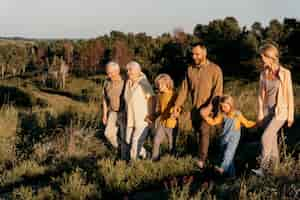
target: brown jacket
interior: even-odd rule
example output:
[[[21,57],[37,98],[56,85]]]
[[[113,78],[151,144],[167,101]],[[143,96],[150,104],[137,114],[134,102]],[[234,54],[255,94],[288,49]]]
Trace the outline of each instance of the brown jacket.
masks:
[[[280,66],[279,71],[279,75],[280,83],[277,96],[277,100],[275,110],[275,115],[276,119],[283,120],[293,121],[294,119],[294,102],[293,89],[291,75],[290,71]],[[270,73],[269,70],[264,70],[260,75],[259,85],[258,104],[258,117],[257,115],[258,120],[260,120],[264,118],[264,111],[266,107],[267,104],[265,96],[266,91],[265,90],[265,84],[266,76]]]
[[[202,106],[210,102],[213,98],[217,96],[221,96],[223,92],[223,79],[222,72],[219,66],[207,60],[207,63],[198,67],[193,66],[189,66],[186,73],[185,78],[181,85],[175,104],[176,107],[181,107],[184,103],[189,93],[191,94],[192,100],[192,104],[194,108],[198,109]]]

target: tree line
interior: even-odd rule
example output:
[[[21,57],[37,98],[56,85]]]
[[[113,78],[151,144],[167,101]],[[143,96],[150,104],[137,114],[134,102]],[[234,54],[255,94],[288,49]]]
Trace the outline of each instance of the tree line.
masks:
[[[58,57],[70,66],[70,70],[74,75],[81,76],[91,75],[103,72],[105,64],[110,60],[114,60],[124,67],[126,63],[133,59],[140,63],[151,80],[160,72],[165,72],[170,74],[173,78],[179,82],[191,58],[191,52],[190,45],[195,42],[199,41],[203,41],[208,48],[208,54],[209,58],[221,66],[225,76],[236,76],[249,79],[256,77],[257,68],[260,64],[258,57],[259,48],[263,43],[272,42],[279,46],[281,53],[282,51],[281,60],[296,73],[300,70],[296,68],[300,62],[300,52],[297,48],[300,38],[300,22],[295,19],[287,18],[281,22],[275,19],[270,21],[268,25],[264,27],[260,22],[254,22],[251,27],[241,27],[235,17],[225,17],[227,18],[213,20],[206,24],[197,24],[194,28],[193,34],[186,33],[180,28],[176,28],[172,34],[168,33],[164,33],[157,37],[150,36],[145,33],[125,33],[118,31],[111,31],[110,34],[91,39],[85,39],[69,40],[65,39],[57,40],[37,40],[9,42],[0,42],[0,59],[1,75],[3,79],[7,75],[21,75],[25,72],[39,71],[43,71],[53,64]]]

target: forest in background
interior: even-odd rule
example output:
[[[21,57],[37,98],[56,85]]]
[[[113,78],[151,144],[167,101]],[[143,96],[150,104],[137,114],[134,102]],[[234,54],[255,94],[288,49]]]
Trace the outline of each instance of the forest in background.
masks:
[[[300,57],[300,53],[297,49],[300,37],[300,22],[295,19],[286,18],[281,22],[275,19],[270,21],[268,25],[264,27],[260,22],[254,22],[250,28],[240,26],[237,19],[233,17],[225,17],[227,18],[214,20],[206,24],[199,24],[195,25],[193,34],[187,34],[180,28],[176,28],[172,34],[166,33],[156,37],[149,36],[145,33],[125,33],[118,31],[111,31],[110,35],[105,35],[90,39],[78,39],[70,40],[66,39],[38,40],[25,40],[20,38],[16,40],[0,40],[0,65],[3,69],[2,72],[3,76],[12,74],[17,75],[27,72],[33,71],[40,72],[48,69],[56,57],[62,58],[71,68],[71,72],[78,76],[94,75],[103,72],[104,66],[109,60],[113,60],[117,62],[123,67],[132,59],[139,62],[151,79],[159,72],[168,72],[174,79],[179,80],[182,73],[190,62],[191,54],[190,44],[199,41],[204,42],[208,48],[208,55],[210,59],[220,65],[223,70],[225,76],[233,76],[237,78],[241,78],[252,79],[257,77],[256,73],[259,65],[258,52],[261,45],[267,42],[272,42],[276,44],[280,47],[281,55],[281,60],[287,67],[292,69],[294,78],[298,80]]]

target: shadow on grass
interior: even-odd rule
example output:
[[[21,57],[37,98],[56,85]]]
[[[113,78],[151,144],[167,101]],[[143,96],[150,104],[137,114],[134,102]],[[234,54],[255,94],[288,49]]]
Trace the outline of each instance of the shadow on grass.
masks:
[[[42,187],[51,185],[53,189],[59,190],[59,186],[53,179],[63,177],[64,174],[69,174],[78,167],[84,169],[87,174],[87,177],[92,177],[94,178],[93,174],[95,174],[97,167],[96,162],[97,164],[97,159],[93,157],[75,158],[76,157],[72,158],[68,158],[70,159],[60,161],[49,167],[48,168],[43,174],[39,174],[34,176],[22,176],[22,180],[18,181],[8,184],[5,185],[0,188],[0,193],[8,193],[13,191],[13,190],[22,186],[33,186],[36,188],[40,188]]]
[[[39,90],[46,93],[51,94],[59,95],[62,96],[67,97],[73,100],[83,102],[88,102],[89,100],[88,96],[84,94],[84,90],[82,95],[76,95],[71,93],[71,92],[54,89],[48,88],[41,88],[40,86]]]

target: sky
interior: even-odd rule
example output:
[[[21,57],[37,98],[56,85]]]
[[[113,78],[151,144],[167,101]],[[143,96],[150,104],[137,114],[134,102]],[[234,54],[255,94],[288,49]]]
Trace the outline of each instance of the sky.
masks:
[[[113,30],[118,30],[124,32],[144,32],[149,35],[156,36],[167,32],[172,33],[175,28],[182,28],[185,32],[192,33],[196,24],[206,24],[215,19],[222,19],[228,16],[234,16],[239,22],[240,26],[246,26],[250,27],[253,22],[258,21],[265,25],[272,19],[277,19],[282,21],[285,18],[296,18],[300,21],[300,0],[109,0],[105,1],[101,0],[1,0],[0,9],[0,37],[52,38],[93,38],[101,35],[108,34]]]

